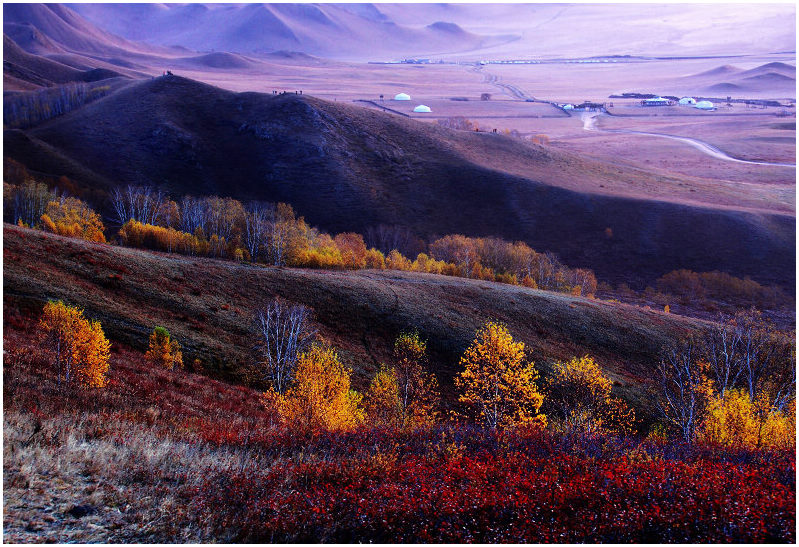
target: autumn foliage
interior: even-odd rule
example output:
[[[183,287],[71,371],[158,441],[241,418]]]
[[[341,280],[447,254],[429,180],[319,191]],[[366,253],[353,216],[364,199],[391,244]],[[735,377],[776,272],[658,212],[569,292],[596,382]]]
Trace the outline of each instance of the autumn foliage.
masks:
[[[795,448],[795,408],[784,411],[773,409],[766,396],[761,396],[752,401],[747,391],[739,389],[732,389],[721,395],[712,396],[705,410],[704,420],[698,432],[698,439],[703,442],[735,448]]]
[[[183,368],[183,361],[181,347],[177,340],[173,339],[167,329],[163,327],[156,327],[150,337],[148,350],[144,356],[152,363],[168,369]]]
[[[523,342],[514,341],[507,328],[503,324],[489,322],[477,332],[475,339],[466,351],[460,362],[464,369],[455,379],[455,385],[461,392],[459,400],[472,408],[477,417],[491,429],[534,424],[546,424],[545,416],[538,413],[544,399],[536,384],[538,374],[533,363],[526,361]]]
[[[130,538],[167,542],[178,537],[199,542],[366,542],[529,543],[796,542],[795,448],[768,440],[786,438],[775,415],[761,420],[746,391],[732,387],[705,408],[718,417],[714,428],[699,427],[700,443],[623,436],[597,428],[591,436],[573,428],[493,428],[463,421],[439,422],[424,428],[379,427],[372,413],[364,420],[346,370],[332,349],[317,344],[300,356],[296,379],[284,397],[274,392],[259,398],[259,391],[200,375],[151,366],[141,353],[119,345],[105,390],[61,390],[51,351],[57,324],[79,322],[81,314],[60,303],[51,303],[40,321],[49,323],[47,349],[24,329],[4,329],[4,392],[7,471],[5,495],[32,495],[22,464],[36,466],[49,459],[59,461],[36,479],[78,496],[86,479],[106,485],[93,491],[97,507],[122,500],[131,507],[120,530]],[[485,325],[471,346],[497,340],[495,354],[524,367],[523,349],[497,326]],[[598,401],[608,392],[596,362],[585,358],[562,364],[565,378],[587,376]],[[389,393],[399,415],[397,359],[378,373],[375,392]],[[413,358],[423,346],[413,333],[404,337]],[[41,509],[29,504],[23,510],[34,514]],[[80,484],[69,490],[69,478]]]
[[[363,399],[366,415],[371,426],[377,428],[401,428],[404,423],[404,418],[396,369],[386,367],[384,364],[372,379]]]
[[[78,199],[69,197],[49,202],[41,219],[42,224],[46,230],[63,236],[74,237],[100,243],[105,243],[104,226],[99,215],[84,202]]]
[[[634,430],[635,422],[634,411],[621,400],[611,396],[612,382],[594,360],[588,356],[575,358],[567,362],[557,362],[547,386],[546,407],[551,410],[550,418],[556,418],[565,426],[587,431],[604,431],[629,434]]]
[[[254,543],[272,541],[298,542],[453,543],[601,543],[786,542],[795,537],[795,494],[791,480],[776,461],[752,466],[722,461],[684,461],[657,458],[644,461],[609,455],[591,457],[556,448],[557,439],[544,435],[508,451],[493,451],[488,441],[473,445],[467,453],[446,460],[423,448],[424,439],[414,439],[413,449],[392,459],[363,453],[347,457],[342,444],[358,442],[354,437],[334,446],[343,450],[338,457],[312,462],[292,462],[255,474],[239,473],[207,479],[198,491],[197,512],[211,517],[203,523],[226,541]]]
[[[427,343],[422,339],[417,331],[401,333],[395,341],[393,354],[399,391],[399,397],[402,413],[403,425],[410,428],[432,424],[435,420],[437,413],[436,409],[440,396],[438,392],[438,383],[434,374],[428,372]]]
[[[61,301],[50,301],[45,305],[39,325],[45,344],[52,353],[54,364],[57,370],[59,382],[72,383],[85,387],[103,387],[106,382],[106,373],[109,367],[110,342],[106,339],[99,322],[85,319],[82,310],[65,304]]]
[[[363,422],[364,414],[360,406],[362,396],[350,388],[350,371],[342,366],[335,349],[316,343],[298,357],[293,384],[284,396],[274,397],[286,422],[299,429],[312,432],[350,430]]]
[[[662,414],[668,424],[679,431],[684,440],[738,448],[783,447],[795,446],[795,340],[777,329],[756,310],[740,313],[717,324],[703,335],[689,337],[664,349],[660,370],[659,402]]]
[[[400,333],[395,342],[394,352],[395,367],[382,366],[373,378],[364,398],[364,405],[371,424],[377,427],[391,427],[411,429],[429,426],[435,423],[439,401],[438,384],[435,376],[427,371],[426,342],[422,340],[417,332]]]

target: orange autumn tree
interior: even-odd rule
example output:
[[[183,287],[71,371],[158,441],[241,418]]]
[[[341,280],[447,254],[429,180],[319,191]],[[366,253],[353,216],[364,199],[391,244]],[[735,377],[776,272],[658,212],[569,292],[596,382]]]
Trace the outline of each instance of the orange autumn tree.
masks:
[[[393,353],[396,364],[396,374],[404,427],[413,427],[430,425],[435,422],[436,413],[435,409],[439,399],[437,379],[433,374],[426,372],[427,359],[427,343],[421,339],[419,333],[414,331],[400,334],[395,341]]]
[[[400,397],[400,392],[396,369],[382,365],[380,369],[374,376],[364,397],[364,408],[371,426],[381,428],[400,428],[403,424],[403,410]]]
[[[382,366],[373,379],[364,399],[366,411],[371,423],[379,427],[399,427],[412,429],[432,425],[436,418],[436,408],[439,397],[437,380],[433,374],[425,372],[425,365],[427,361],[426,342],[422,340],[417,332],[400,334],[396,340],[394,349],[395,367]]]
[[[765,394],[760,395],[753,402],[746,389],[731,389],[722,394],[716,394],[711,397],[705,410],[705,415],[697,434],[698,440],[734,448],[795,448],[795,411],[792,407],[781,410],[774,409]]]
[[[177,368],[182,368],[183,364],[181,347],[177,340],[172,339],[170,334],[166,328],[157,326],[151,335],[149,341],[149,349],[144,356],[152,363],[170,370]]]
[[[314,343],[309,350],[299,355],[297,359],[294,383],[285,395],[280,397],[279,405],[281,413],[289,424],[314,432],[322,431],[351,430],[364,421],[364,413],[360,405],[362,396],[350,388],[350,371],[342,365],[336,352],[333,348]]]
[[[612,383],[595,361],[589,355],[581,358],[575,358],[565,363],[561,362],[555,363],[552,377],[548,383],[547,398],[547,407],[552,409],[550,416],[554,415],[567,427],[590,431],[605,431],[628,434],[632,433],[635,420],[634,411],[621,400],[611,397]]]
[[[76,307],[66,305],[61,301],[50,301],[45,306],[39,324],[45,343],[54,354],[55,365],[58,372],[58,382],[73,383],[85,387],[103,387],[106,382],[105,376],[109,367],[110,343],[106,338],[99,322],[86,320],[83,316],[83,311]]]
[[[538,374],[533,363],[525,360],[524,343],[514,341],[506,326],[493,322],[489,322],[477,332],[475,338],[459,362],[466,368],[455,378],[455,385],[462,392],[458,400],[469,405],[486,425],[493,429],[523,425],[545,425],[546,417],[538,412],[543,402],[543,397],[536,384]]]
[[[78,199],[70,197],[48,202],[45,213],[41,217],[41,222],[46,230],[60,235],[79,238],[95,242],[105,243],[104,226],[99,215],[84,202]]]

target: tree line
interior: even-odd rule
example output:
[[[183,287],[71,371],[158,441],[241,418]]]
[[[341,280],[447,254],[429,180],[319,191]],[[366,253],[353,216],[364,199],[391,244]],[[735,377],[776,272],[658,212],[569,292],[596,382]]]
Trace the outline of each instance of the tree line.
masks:
[[[85,83],[71,83],[61,86],[41,89],[33,91],[13,93],[4,97],[4,125],[9,128],[28,128],[47,120],[67,113],[81,106],[106,95],[110,91],[110,86],[91,86]]]
[[[455,234],[441,237],[427,243],[404,227],[382,225],[371,227],[362,235],[350,232],[332,236],[308,225],[288,204],[253,201],[244,203],[231,198],[185,196],[176,202],[152,187],[127,186],[112,191],[109,224],[120,227],[114,239],[126,246],[199,256],[233,259],[271,265],[319,268],[360,269],[367,268],[411,271],[481,279],[586,296],[593,296],[598,290],[595,274],[589,269],[567,267],[552,253],[535,251],[522,241],[513,243],[491,237],[478,238]],[[697,272],[681,269],[666,274],[656,281],[657,289],[649,288],[637,294],[623,283],[615,290],[605,283],[599,283],[599,292],[607,296],[655,302],[666,306],[677,303],[685,306],[776,309],[790,304],[791,299],[778,287],[764,286],[749,278],[742,279],[723,272]],[[43,228],[54,233],[103,242],[107,231],[99,215],[85,202],[50,189],[43,183],[28,180],[19,184],[4,184],[5,219],[16,224]]]
[[[331,235],[311,226],[287,204],[256,201],[244,203],[232,198],[184,196],[176,202],[160,191],[149,187],[129,186],[115,189],[110,197],[112,214],[110,224],[119,226],[116,239],[123,245],[154,250],[283,266],[341,269],[389,269],[465,277],[570,293],[580,296],[593,296],[598,285],[592,270],[566,267],[553,253],[539,253],[523,242],[508,242],[498,238],[469,237],[457,234],[444,236],[426,244],[404,228],[379,226],[367,231],[368,247],[363,235],[350,232]],[[85,203],[75,198],[60,196],[42,183],[27,181],[19,185],[4,184],[4,201],[14,223],[95,241],[104,241],[105,227],[97,214]],[[402,252],[416,252],[415,258]]]

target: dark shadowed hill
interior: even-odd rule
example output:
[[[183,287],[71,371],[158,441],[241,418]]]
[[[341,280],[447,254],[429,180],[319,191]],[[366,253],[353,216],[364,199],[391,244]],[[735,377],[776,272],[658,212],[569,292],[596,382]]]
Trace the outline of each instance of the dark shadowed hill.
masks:
[[[650,408],[643,386],[651,379],[661,346],[702,326],[702,322],[656,311],[501,284],[427,274],[387,271],[329,271],[250,266],[233,262],[177,256],[85,242],[9,225],[4,225],[4,308],[8,315],[18,308],[37,313],[48,299],[59,299],[84,308],[88,316],[99,320],[111,338],[144,350],[154,325],[165,326],[183,344],[186,364],[198,359],[207,370],[235,377],[253,360],[251,350],[256,339],[253,321],[256,307],[276,296],[312,307],[322,336],[339,348],[344,362],[355,370],[359,387],[363,387],[381,362],[389,361],[395,337],[403,330],[416,329],[429,341],[432,366],[450,393],[452,376],[458,371],[458,360],[480,326],[490,319],[505,322],[515,337],[525,342],[530,356],[543,371],[555,360],[590,354],[611,374],[620,392],[644,409]]]
[[[119,184],[155,184],[174,194],[210,194],[289,202],[311,223],[332,231],[363,231],[379,223],[405,225],[421,236],[461,233],[528,241],[535,249],[554,251],[570,265],[594,268],[602,279],[647,282],[673,269],[688,268],[697,271],[719,270],[793,288],[795,238],[794,215],[671,202],[575,191],[584,179],[586,187],[597,188],[599,182],[628,181],[630,187],[663,187],[677,182],[636,169],[604,164],[497,134],[455,131],[362,108],[299,95],[236,94],[176,76],[133,83],[87,106],[28,131],[6,131],[4,153],[37,171],[65,176],[106,191]]]

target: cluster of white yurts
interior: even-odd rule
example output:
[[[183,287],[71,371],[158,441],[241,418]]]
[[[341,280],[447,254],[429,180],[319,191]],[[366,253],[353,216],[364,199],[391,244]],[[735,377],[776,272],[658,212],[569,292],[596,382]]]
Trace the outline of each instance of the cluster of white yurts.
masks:
[[[432,111],[430,107],[423,104],[418,104],[413,110],[413,112],[420,113],[431,113]],[[411,99],[410,95],[401,92],[395,95],[394,100],[397,101],[410,101]]]
[[[679,105],[688,106],[692,106],[699,109],[706,110],[712,110],[716,107],[714,105],[711,101],[706,100],[702,100],[698,101],[691,97],[682,97],[678,102]]]

